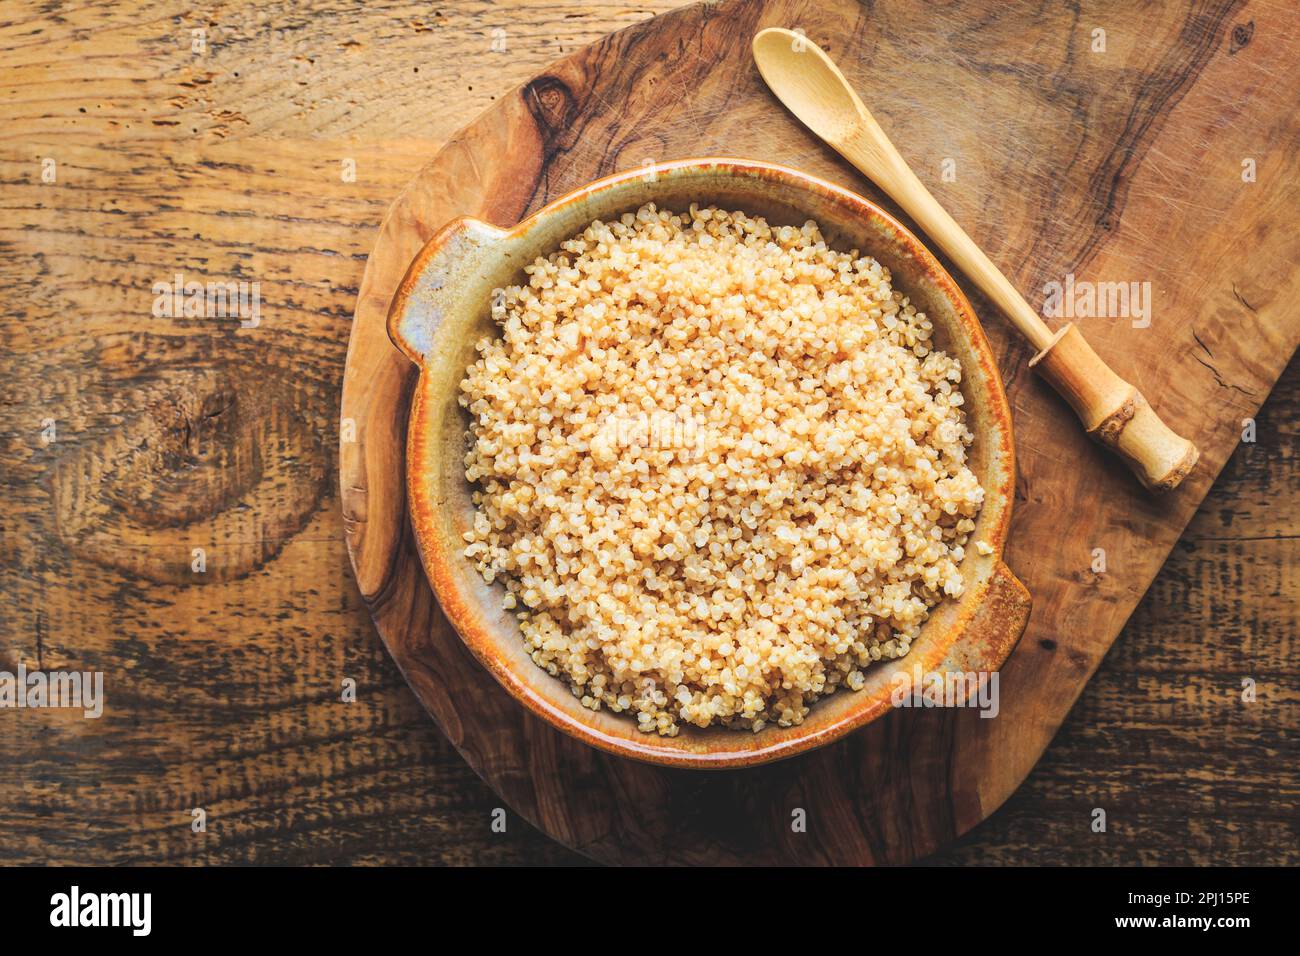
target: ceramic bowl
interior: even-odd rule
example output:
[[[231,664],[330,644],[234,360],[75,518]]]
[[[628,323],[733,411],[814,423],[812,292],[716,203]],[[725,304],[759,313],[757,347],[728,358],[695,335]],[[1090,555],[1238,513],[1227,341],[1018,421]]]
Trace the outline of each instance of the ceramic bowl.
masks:
[[[393,342],[421,368],[410,414],[406,467],[409,511],[421,561],[444,612],[471,652],[519,702],[563,732],[600,749],[631,758],[680,767],[721,768],[752,765],[796,754],[828,743],[888,712],[896,695],[908,695],[914,675],[953,672],[985,674],[996,670],[1011,652],[1027,621],[1030,597],[1001,560],[1011,512],[1015,474],[1010,413],[990,348],[966,298],[930,252],[894,218],[861,196],[797,170],[754,161],[718,158],[669,162],[602,179],[555,201],[509,230],[464,217],[439,230],[414,259],[391,304],[388,329]],[[463,469],[469,418],[456,399],[479,338],[500,333],[489,317],[492,289],[520,281],[523,267],[596,219],[614,217],[650,201],[670,210],[683,210],[693,202],[743,210],[778,224],[799,225],[814,218],[833,247],[871,254],[891,271],[894,284],[934,321],[936,345],[961,360],[967,422],[975,436],[969,464],[987,493],[972,539],[992,545],[991,555],[969,547],[960,568],[966,586],[962,597],[937,605],[905,659],[873,665],[861,691],[842,689],[815,703],[803,724],[787,728],[771,725],[758,732],[686,726],[673,738],[641,733],[630,715],[585,709],[564,683],[534,664],[525,651],[515,616],[503,608],[504,586],[487,584],[461,552],[475,511]]]

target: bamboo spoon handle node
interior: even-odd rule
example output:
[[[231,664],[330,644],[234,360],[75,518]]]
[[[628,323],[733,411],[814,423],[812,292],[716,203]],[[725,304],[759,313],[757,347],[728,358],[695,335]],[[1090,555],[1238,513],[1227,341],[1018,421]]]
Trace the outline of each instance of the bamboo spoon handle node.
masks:
[[[1054,332],[918,179],[828,55],[805,36],[778,27],[760,31],[753,40],[754,56],[763,79],[791,112],[876,184],[906,211],[1000,310],[1037,352],[1030,364],[1070,403],[1089,435],[1118,454],[1148,489],[1169,490],[1177,486],[1195,465],[1199,454],[1194,444],[1168,428],[1138,390],[1109,368],[1071,323]]]

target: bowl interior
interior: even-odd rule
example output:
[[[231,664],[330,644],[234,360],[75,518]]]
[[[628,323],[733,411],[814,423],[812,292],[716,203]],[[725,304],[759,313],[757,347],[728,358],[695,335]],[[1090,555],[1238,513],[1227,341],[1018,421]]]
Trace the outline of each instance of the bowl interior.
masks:
[[[930,254],[892,218],[858,196],[791,170],[730,159],[674,164],[603,181],[558,202],[506,233],[472,269],[434,277],[417,275],[406,309],[431,309],[419,293],[421,283],[454,282],[436,315],[429,311],[429,345],[412,415],[408,464],[412,514],[421,555],[443,609],[475,654],[514,695],[566,731],[604,749],[658,762],[709,767],[774,759],[822,743],[885,712],[895,670],[931,669],[940,663],[983,594],[1005,539],[1014,477],[1009,413],[989,348],[963,295]],[[817,702],[802,725],[791,728],[768,727],[759,732],[684,727],[675,739],[642,734],[629,716],[583,708],[564,683],[536,666],[525,653],[515,617],[502,607],[503,585],[487,585],[461,553],[475,511],[463,470],[469,417],[457,402],[459,387],[480,338],[500,334],[488,312],[492,289],[523,280],[522,267],[597,219],[617,216],[650,201],[677,212],[694,203],[720,206],[766,217],[773,224],[799,225],[814,218],[833,247],[872,255],[890,270],[894,284],[934,321],[936,345],[961,360],[967,421],[975,436],[970,465],[987,493],[972,539],[992,544],[993,555],[980,555],[970,547],[960,569],[967,586],[963,598],[938,605],[906,658],[873,666],[862,691],[841,690]]]

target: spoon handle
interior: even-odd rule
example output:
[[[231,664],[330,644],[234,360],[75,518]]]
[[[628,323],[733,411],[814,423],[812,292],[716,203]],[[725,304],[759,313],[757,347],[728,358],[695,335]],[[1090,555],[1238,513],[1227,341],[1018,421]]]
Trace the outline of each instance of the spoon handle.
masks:
[[[1006,316],[1026,339],[1039,351],[1047,349],[1053,341],[1053,333],[1003,274],[933,196],[914,173],[868,113],[866,120],[855,132],[833,146],[851,163],[871,179],[902,207]]]
[[[1135,387],[1121,378],[1094,351],[1071,322],[1054,334],[1002,273],[929,192],[901,156],[863,105],[862,120],[849,135],[832,144],[845,158],[877,184],[925,230],[1038,351],[1030,363],[1071,405],[1090,436],[1117,453],[1149,490],[1172,490],[1191,470],[1200,456],[1194,444],[1169,428]]]

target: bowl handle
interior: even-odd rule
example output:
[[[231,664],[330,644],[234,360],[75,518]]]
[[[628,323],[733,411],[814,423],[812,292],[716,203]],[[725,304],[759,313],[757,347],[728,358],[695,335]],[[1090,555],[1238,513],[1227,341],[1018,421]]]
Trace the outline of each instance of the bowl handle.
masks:
[[[976,672],[982,675],[999,670],[1015,648],[1027,624],[1031,608],[1030,593],[999,558],[995,565],[986,595],[962,635],[954,644],[938,670],[942,672]]]
[[[496,247],[507,232],[484,221],[469,217],[460,217],[447,224],[429,239],[412,261],[390,305],[387,321],[388,334],[394,345],[421,367],[432,346],[434,335],[444,316],[453,309],[456,297],[467,287],[466,280],[485,268],[500,253]]]

